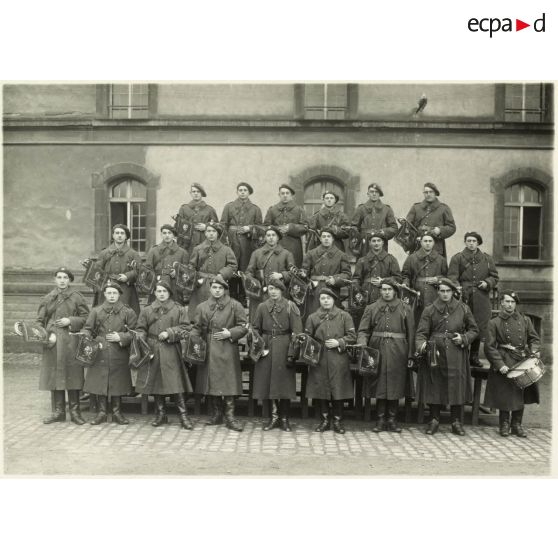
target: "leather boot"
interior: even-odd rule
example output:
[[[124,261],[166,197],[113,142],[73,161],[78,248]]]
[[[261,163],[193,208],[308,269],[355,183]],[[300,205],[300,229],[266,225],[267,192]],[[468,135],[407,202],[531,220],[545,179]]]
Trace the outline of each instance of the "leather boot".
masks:
[[[339,434],[345,434],[346,431],[344,427],[342,422],[343,418],[343,400],[334,400],[333,403],[333,414],[332,427],[334,431]]]
[[[462,405],[451,405],[451,431],[455,434],[461,436],[465,436],[465,431],[461,422]]]
[[[79,390],[68,390],[69,409],[70,417],[71,422],[78,425],[84,425],[86,421],[85,421],[81,415],[80,409],[80,405]]]
[[[65,401],[65,392],[62,390],[53,390],[54,398],[54,410],[50,416],[43,419],[43,424],[50,424],[56,422],[63,422],[66,420]]]
[[[289,421],[290,409],[290,399],[280,399],[280,426],[283,431],[288,432],[292,431]]]
[[[99,425],[107,421],[107,403],[108,401],[107,396],[101,395],[97,395],[98,409],[97,415],[90,421],[90,424],[95,425]]]
[[[168,417],[166,413],[165,399],[166,399],[165,395],[155,395],[154,397],[155,399],[156,413],[154,421],[151,424],[152,426],[157,427],[168,423]]]
[[[111,403],[112,417],[113,421],[120,425],[129,425],[129,420],[121,414],[121,396],[111,396]]]
[[[504,437],[508,437],[510,434],[510,412],[501,410],[499,412],[499,432],[500,436]]]
[[[376,426],[371,431],[378,433],[383,431],[387,429],[387,424],[385,419],[386,409],[386,399],[376,399],[376,407],[377,419]]]
[[[522,426],[522,421],[524,409],[516,410],[511,412],[511,433],[519,437],[523,438],[528,437]]]
[[[430,404],[430,421],[427,428],[425,432],[428,435],[435,435],[439,428],[440,418],[441,405],[435,404]]]
[[[277,403],[277,400],[273,399],[269,401],[271,401],[271,416],[269,421],[263,428],[264,431],[268,431],[280,426],[279,425],[279,415]]]
[[[322,432],[326,431],[330,429],[329,411],[328,404],[327,400],[320,399],[319,402],[321,421],[319,425],[315,428],[315,432]]]
[[[398,400],[388,400],[387,403],[388,416],[387,425],[387,431],[399,433],[403,430],[401,428],[397,422],[397,418],[399,402]]]
[[[236,419],[234,415],[235,409],[235,401],[234,396],[225,396],[224,400],[225,402],[225,421],[226,427],[234,431],[240,432],[243,431],[243,427],[240,422]]]
[[[221,397],[217,396],[207,396],[210,398],[212,409],[212,414],[210,418],[206,421],[205,425],[218,425],[223,424],[223,415],[222,402]]]
[[[187,413],[186,401],[183,393],[177,393],[176,396],[176,403],[180,421],[182,428],[189,430],[193,430],[193,425]]]

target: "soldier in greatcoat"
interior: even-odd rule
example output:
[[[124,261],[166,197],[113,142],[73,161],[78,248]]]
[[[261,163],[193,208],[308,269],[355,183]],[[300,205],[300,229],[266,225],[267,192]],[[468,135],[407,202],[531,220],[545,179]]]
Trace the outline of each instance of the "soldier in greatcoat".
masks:
[[[244,307],[228,295],[228,283],[218,276],[210,281],[210,298],[199,305],[196,310],[192,335],[204,339],[207,344],[207,357],[205,363],[198,365],[196,381],[196,392],[211,397],[212,401],[213,413],[207,424],[212,425],[223,424],[223,416],[228,429],[241,432],[244,428],[235,417],[235,397],[242,395],[242,380],[238,340],[248,333]]]
[[[218,217],[214,208],[206,203],[202,198],[207,197],[206,191],[202,185],[198,183],[193,183],[190,188],[191,201],[182,205],[179,209],[178,213],[175,218],[179,246],[190,252],[196,246],[203,242],[206,225],[209,221],[218,222]]]
[[[39,306],[37,321],[47,332],[47,341],[43,349],[39,389],[53,392],[54,410],[51,415],[43,420],[44,424],[66,421],[65,391],[68,391],[70,417],[72,422],[79,425],[86,424],[80,413],[79,393],[84,383],[83,365],[75,359],[78,341],[78,336],[71,336],[70,332],[79,332],[83,326],[90,311],[83,295],[69,286],[74,279],[73,273],[65,267],[60,267],[54,273],[56,287],[44,297]]]
[[[435,240],[435,249],[447,262],[447,256],[445,244],[445,240],[453,235],[456,231],[456,225],[451,210],[448,205],[442,203],[437,199],[440,194],[438,187],[432,183],[425,183],[423,190],[424,200],[412,206],[406,218],[419,232],[420,235],[427,233],[432,234]]]
[[[312,399],[319,399],[321,422],[316,428],[315,432],[323,432],[332,428],[336,433],[345,434],[345,429],[342,422],[343,416],[343,401],[354,397],[353,379],[349,366],[349,358],[346,350],[347,344],[354,344],[356,340],[356,334],[352,318],[347,312],[335,306],[337,294],[329,288],[323,288],[320,292],[320,309],[309,316],[305,325],[305,332],[323,345],[319,363],[315,366],[309,365],[307,388],[307,396]],[[334,416],[330,419],[329,404],[331,400]]]
[[[394,237],[398,229],[397,223],[392,209],[388,204],[383,204],[380,198],[384,196],[382,188],[377,183],[373,183],[368,186],[367,193],[368,201],[358,206],[352,219],[351,224],[358,229],[362,236],[361,247],[361,257],[366,256],[371,235],[378,235],[382,238],[384,250],[388,251],[388,240]]]
[[[302,262],[303,253],[301,237],[305,235],[307,228],[308,221],[303,207],[298,206],[293,199],[295,192],[290,186],[284,184],[279,187],[280,202],[270,207],[268,210],[264,220],[265,225],[276,225],[283,235],[280,244],[293,254],[295,265],[299,268]]]
[[[346,253],[338,248],[333,244],[336,235],[334,230],[330,228],[323,228],[320,235],[320,245],[305,254],[301,269],[301,275],[308,278],[312,282],[312,287],[309,291],[305,303],[304,320],[320,307],[319,293],[325,286],[335,292],[339,301],[341,287],[349,281],[351,274],[350,262]]]
[[[419,292],[419,296],[415,308],[415,323],[418,324],[421,315],[424,308],[435,301],[438,297],[437,286],[439,279],[447,276],[448,268],[446,261],[434,248],[435,240],[431,234],[424,234],[420,240],[420,249],[407,257],[403,265],[402,272],[403,281],[405,285]]]
[[[369,292],[369,304],[371,304],[380,298],[380,290],[381,284],[384,279],[392,279],[396,282],[401,281],[401,274],[399,264],[396,258],[384,250],[384,244],[383,237],[379,232],[370,233],[369,240],[370,249],[367,255],[359,258],[356,264],[352,279],[355,286]],[[363,310],[355,310],[351,312],[357,328],[360,321]]]
[[[256,309],[259,303],[263,301],[267,298],[267,286],[271,280],[280,280],[286,283],[289,281],[290,275],[289,271],[294,267],[294,259],[291,253],[286,249],[277,243],[282,238],[282,234],[278,228],[270,225],[266,230],[265,235],[265,244],[253,252],[246,270],[246,276],[255,278],[262,284],[262,294],[260,300],[252,298],[249,303],[249,310],[250,322],[254,318]]]
[[[412,357],[414,353],[414,329],[413,314],[410,307],[398,298],[399,288],[396,282],[390,279],[384,279],[381,283],[381,299],[366,307],[358,332],[357,344],[377,349],[380,353],[378,373],[374,378],[366,377],[363,384],[363,396],[376,398],[377,423],[372,431],[377,432],[385,431],[402,432],[397,423],[397,418],[399,399],[412,394],[412,383],[409,370],[413,363]]]
[[[468,232],[464,235],[465,249],[451,258],[448,271],[448,277],[460,286],[462,299],[470,308],[480,330],[480,334],[471,344],[470,361],[472,366],[482,366],[479,357],[480,342],[486,340],[486,336],[488,323],[492,316],[492,307],[490,297],[490,291],[495,288],[498,282],[498,272],[491,256],[483,252],[478,248],[483,242],[480,234],[476,232]]]
[[[195,289],[191,295],[188,307],[188,314],[190,321],[193,321],[198,304],[208,299],[210,295],[210,283],[213,278],[218,277],[226,281],[232,278],[238,267],[236,258],[231,248],[222,243],[219,238],[223,231],[222,226],[216,222],[211,222],[206,224],[205,235],[205,241],[194,247],[190,259],[190,265],[197,271]]]
[[[175,301],[182,302],[182,291],[176,287],[176,271],[173,264],[177,263],[185,265],[189,263],[189,256],[188,252],[179,246],[176,241],[176,231],[175,227],[169,224],[165,224],[160,227],[162,239],[161,243],[152,247],[148,252],[146,256],[146,266],[154,270],[156,274],[157,281],[163,280],[168,281],[174,294]],[[155,299],[154,293],[150,293],[147,304],[151,304]]]
[[[120,224],[115,224],[112,229],[112,235],[113,241],[110,246],[102,250],[99,254],[96,263],[108,274],[110,279],[118,282],[123,292],[121,299],[122,303],[130,307],[138,314],[140,310],[139,299],[136,287],[137,274],[137,270],[141,263],[141,258],[137,251],[133,250],[127,243],[131,236],[130,230],[126,225]],[[94,306],[100,305],[103,301],[100,293],[96,293],[94,301]]]
[[[499,409],[499,415],[500,435],[506,437],[510,435],[510,410],[511,412],[511,433],[519,437],[527,436],[522,426],[522,422],[525,404],[540,403],[538,383],[532,384],[522,390],[510,379],[505,376],[512,367],[525,358],[531,355],[540,358],[540,339],[534,328],[530,318],[518,311],[519,297],[514,291],[506,290],[501,293],[501,307],[499,315],[489,321],[485,352],[491,366],[488,377],[484,401],[485,406]]]
[[[339,199],[339,195],[333,192],[327,191],[322,195],[323,203],[321,208],[309,218],[308,223],[309,229],[313,229],[318,234],[311,234],[307,247],[308,251],[320,245],[319,237],[322,230],[327,229],[333,230],[335,236],[334,245],[340,250],[344,252],[345,248],[343,240],[349,237],[350,220],[338,205]]]
[[[422,363],[419,368],[419,388],[422,392],[424,402],[430,405],[430,420],[426,433],[432,435],[438,430],[442,405],[451,405],[451,428],[453,433],[461,436],[465,435],[461,419],[464,404],[472,400],[471,378],[468,352],[472,341],[478,336],[479,330],[469,307],[455,298],[453,294],[458,292],[458,286],[446,277],[438,280],[438,299],[424,309],[415,336],[415,345],[419,352],[427,355],[427,361]],[[427,353],[428,342],[431,342],[429,348]]]
[[[283,282],[277,279],[272,279],[268,286],[269,298],[258,306],[252,324],[254,329],[263,337],[268,354],[261,357],[255,364],[254,375],[253,398],[271,400],[271,419],[262,429],[267,431],[280,426],[283,431],[291,431],[289,420],[290,401],[296,397],[296,376],[294,368],[288,365],[289,347],[291,336],[302,333],[303,329],[299,310],[295,303],[284,298],[283,295],[286,289]]]
[[[239,271],[245,272],[254,249],[254,244],[251,233],[254,225],[262,225],[262,213],[260,208],[251,202],[249,196],[253,194],[254,190],[252,186],[245,182],[241,182],[236,186],[237,199],[226,204],[221,215],[221,223],[225,228],[229,245],[232,249],[237,260]],[[230,295],[245,305],[246,297],[241,281],[235,277],[229,281],[230,289]]]
[[[84,390],[88,393],[97,395],[98,407],[98,413],[90,424],[97,425],[107,421],[109,397],[114,421],[123,426],[130,423],[121,413],[121,396],[130,394],[132,390],[131,374],[129,364],[129,348],[133,335],[127,330],[136,328],[137,316],[133,310],[121,302],[122,289],[118,283],[109,281],[105,285],[103,289],[105,300],[103,304],[92,309],[84,326],[84,332],[90,337],[101,343],[101,348],[93,364],[88,369],[85,381]]]
[[[189,324],[186,309],[172,299],[172,290],[168,281],[159,281],[156,286],[155,292],[156,300],[140,312],[136,329],[149,346],[153,357],[138,369],[136,389],[141,394],[154,395],[156,410],[155,420],[151,423],[155,428],[169,422],[166,410],[166,395],[174,395],[182,428],[190,430],[194,427],[187,413],[185,395],[193,392],[187,369],[183,361],[180,341],[183,333]]]

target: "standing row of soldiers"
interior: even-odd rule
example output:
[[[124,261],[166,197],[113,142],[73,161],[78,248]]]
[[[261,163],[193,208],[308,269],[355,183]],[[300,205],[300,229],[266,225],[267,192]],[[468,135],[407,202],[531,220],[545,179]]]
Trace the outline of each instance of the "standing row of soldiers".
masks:
[[[470,400],[470,362],[477,366],[480,338],[487,338],[485,352],[492,365],[485,403],[501,409],[501,435],[510,430],[508,413],[513,410],[511,430],[522,435],[521,420],[524,402],[532,402],[505,377],[512,355],[538,352],[538,339],[528,318],[510,309],[509,300],[519,302],[516,293],[503,294],[501,314],[490,322],[490,292],[499,278],[491,257],[478,249],[483,240],[477,232],[465,233],[465,249],[453,257],[447,267],[444,240],[457,230],[450,208],[437,200],[439,189],[429,182],[424,187],[424,201],[413,206],[407,218],[421,233],[420,248],[406,259],[402,270],[387,249],[387,241],[398,232],[392,209],[380,201],[384,191],[376,183],[368,187],[368,202],[359,206],[352,221],[337,207],[338,195],[326,191],[322,208],[308,220],[293,200],[294,191],[286,184],[279,188],[280,202],[267,210],[264,247],[253,249],[254,226],[262,223],[262,211],[249,200],[253,188],[242,182],[237,187],[238,199],[226,205],[219,223],[214,209],[203,201],[206,192],[200,184],[191,185],[192,201],[180,207],[175,226],[161,226],[162,242],[148,251],[146,264],[155,270],[159,280],[147,307],[140,311],[135,283],[140,257],[127,243],[131,233],[124,224],[113,227],[113,244],[99,254],[98,263],[113,279],[102,288],[105,300],[89,313],[83,297],[67,287],[73,275],[63,267],[56,272],[56,289],[48,295],[39,310],[39,322],[59,337],[55,345],[45,347],[41,388],[55,391],[55,412],[46,422],[65,420],[64,390],[68,389],[72,421],[83,424],[75,391],[81,389],[100,396],[100,410],[93,423],[105,422],[109,396],[116,421],[127,423],[120,410],[120,396],[130,392],[132,383],[114,378],[131,374],[125,363],[133,329],[147,342],[154,356],[138,372],[136,391],[155,395],[157,413],[153,426],[167,423],[165,395],[175,394],[183,428],[192,428],[183,396],[193,391],[179,347],[185,329],[191,329],[190,336],[207,342],[207,360],[198,366],[195,391],[212,398],[210,425],[224,422],[235,431],[242,427],[234,417],[234,400],[242,391],[237,341],[251,328],[263,336],[269,354],[256,363],[254,397],[273,401],[270,422],[264,427],[289,429],[289,403],[296,395],[289,347],[293,338],[303,331],[324,345],[318,364],[309,367],[307,397],[320,400],[321,422],[315,430],[344,432],[342,418],[343,400],[354,397],[347,349],[356,344],[373,347],[380,351],[379,375],[372,381],[365,381],[365,396],[376,397],[378,418],[375,430],[401,431],[396,421],[398,400],[415,392],[409,370],[416,353],[430,356],[421,363],[418,385],[431,412],[427,433],[437,432],[442,406],[451,405],[453,432],[463,436],[462,405]],[[70,345],[76,341],[66,334],[84,329],[85,334],[105,341],[101,356],[89,370],[83,387],[83,368],[71,382],[65,368],[72,368]],[[349,282],[369,292],[371,305],[345,312],[340,302],[340,289]],[[250,322],[237,298],[243,299],[242,286],[235,276],[239,271],[262,282],[261,300],[250,300]],[[285,297],[286,286],[294,275],[308,279],[313,285],[302,311]],[[189,264],[196,272],[196,287],[188,299],[177,287],[175,262]],[[361,234],[360,253],[353,276],[343,242],[356,227]],[[398,298],[401,282],[421,293],[413,310]],[[301,239],[309,230],[316,231],[313,241],[304,257]],[[55,355],[66,345],[65,360]],[[515,354],[501,347],[514,347]],[[229,295],[230,282],[235,296]]]

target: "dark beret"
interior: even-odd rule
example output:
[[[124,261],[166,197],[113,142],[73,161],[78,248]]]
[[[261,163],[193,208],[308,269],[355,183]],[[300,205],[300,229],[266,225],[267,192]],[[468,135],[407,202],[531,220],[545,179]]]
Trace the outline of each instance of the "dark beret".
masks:
[[[391,278],[386,278],[381,281],[381,286],[386,285],[390,286],[394,289],[398,296],[400,295],[400,289],[397,283]]]
[[[169,224],[163,224],[160,228],[161,233],[164,230],[168,230],[176,236],[177,234],[176,230],[174,226]]]
[[[444,277],[440,277],[436,286],[437,288],[442,285],[443,285],[450,287],[455,293],[459,292],[458,285],[448,278]]]
[[[58,272],[65,273],[72,283],[74,280],[74,276],[72,272],[67,268],[63,266],[61,267],[60,267],[54,272],[54,276],[56,276]]]
[[[237,189],[242,186],[246,187],[248,190],[250,195],[252,195],[254,191],[252,186],[249,184],[245,182],[241,182],[237,185]]]
[[[479,247],[483,242],[482,236],[479,233],[475,232],[467,232],[464,236],[464,241],[466,241],[468,237],[473,237],[477,239]]]
[[[373,238],[379,238],[382,240],[386,239],[385,238],[385,235],[382,233],[378,231],[373,231],[375,232],[369,233],[369,236],[368,241],[369,241]]]
[[[509,296],[513,299],[514,299],[517,304],[520,304],[520,300],[518,295],[515,291],[511,290],[502,290],[504,291],[500,291],[500,300],[502,300],[505,295]]]
[[[334,192],[330,191],[327,191],[323,193],[322,198],[323,200],[327,194],[332,195],[335,197],[336,203],[338,203],[340,199],[338,195]]]
[[[279,289],[284,292],[286,291],[286,287],[282,280],[276,279],[272,279],[268,282],[268,286],[272,286]]]
[[[212,221],[206,223],[206,231],[208,227],[210,227],[217,231],[217,232],[220,236],[223,232],[223,227],[220,223]]]
[[[325,288],[321,288],[319,292],[319,296],[324,295],[322,294],[328,295],[337,300],[339,299],[339,296],[332,290],[328,288],[324,287]]]
[[[170,297],[173,297],[173,291],[172,289],[169,281],[162,279],[157,282],[156,287],[162,287],[166,289],[169,293]]]
[[[428,237],[432,238],[432,240],[436,241],[436,237],[431,233],[426,232],[417,238],[419,238],[419,241],[423,239],[424,237]]]
[[[208,197],[204,188],[201,184],[194,182],[191,186],[191,188],[194,188],[200,191],[202,195],[202,197]]]
[[[296,194],[295,190],[291,187],[289,185],[283,184],[279,187],[279,191],[280,190],[284,188],[287,189],[294,195]]]
[[[337,234],[332,227],[328,227],[326,226],[320,230],[320,235],[325,232],[330,234],[334,237],[332,238],[337,238]]]
[[[380,197],[383,197],[384,195],[382,188],[376,183],[371,183],[368,187],[367,189],[368,191],[372,189],[376,190],[380,195]]]
[[[122,224],[115,224],[112,228],[112,233],[114,233],[115,229],[119,228],[125,231],[126,237],[129,240],[131,236],[130,230],[126,225]]]
[[[429,188],[433,190],[435,192],[436,196],[440,196],[440,192],[438,188],[435,184],[428,182],[424,184],[424,188]]]
[[[283,235],[279,229],[280,228],[278,228],[274,226],[268,226],[265,230],[266,234],[268,231],[272,231],[274,232],[278,235],[279,239],[283,239]]]
[[[210,286],[214,284],[217,284],[223,287],[227,290],[229,289],[229,284],[223,279],[219,277],[214,277],[210,282]]]
[[[113,288],[117,290],[121,294],[123,294],[123,291],[120,285],[116,282],[109,279],[104,285],[103,288],[103,292],[108,288]]]

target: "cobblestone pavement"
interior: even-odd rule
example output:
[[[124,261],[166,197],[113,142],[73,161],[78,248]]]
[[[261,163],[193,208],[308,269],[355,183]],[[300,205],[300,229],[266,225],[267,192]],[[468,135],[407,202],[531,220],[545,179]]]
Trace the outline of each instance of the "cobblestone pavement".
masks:
[[[468,427],[466,437],[451,435],[448,424],[443,424],[437,436],[428,436],[416,425],[406,426],[401,434],[371,432],[370,425],[359,421],[347,421],[347,434],[343,436],[329,432],[313,433],[314,419],[292,419],[294,432],[262,431],[263,418],[243,419],[245,432],[237,433],[224,428],[203,425],[204,417],[193,417],[195,428],[192,432],[181,429],[176,415],[171,411],[169,425],[155,429],[150,425],[151,417],[127,412],[131,422],[127,427],[114,424],[76,426],[69,422],[43,425],[40,418],[49,411],[48,395],[36,390],[37,371],[30,371],[38,365],[37,357],[25,356],[10,363],[10,356],[5,354],[4,390],[5,394],[4,456],[7,474],[251,474],[420,474],[489,475],[510,474],[544,475],[550,472],[551,431],[547,428],[527,428],[528,439],[513,437],[502,439],[494,426]],[[84,411],[84,419],[92,415]]]

